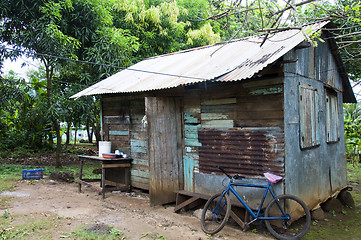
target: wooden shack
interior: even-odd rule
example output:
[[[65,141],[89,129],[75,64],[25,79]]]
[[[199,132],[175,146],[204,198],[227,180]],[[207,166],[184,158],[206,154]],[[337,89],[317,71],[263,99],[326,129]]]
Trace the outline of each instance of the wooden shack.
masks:
[[[131,172],[131,186],[149,190],[152,205],[165,204],[175,200],[175,191],[182,190],[190,193],[211,194],[221,190],[224,177],[217,167],[221,166],[230,172],[247,176],[247,181],[254,182],[264,181],[262,177],[264,172],[271,172],[285,177],[285,181],[276,186],[276,192],[297,195],[312,208],[346,186],[345,140],[343,126],[343,102],[351,103],[356,101],[331,32],[327,29],[331,23],[324,22],[305,27],[303,32],[314,33],[321,30],[324,41],[318,41],[316,46],[308,42],[301,31],[295,29],[268,35],[263,45],[264,36],[257,36],[214,45],[197,48],[146,59],[72,96],[76,98],[85,95],[101,95],[101,113],[103,138],[112,142],[112,148],[125,152],[134,159]],[[254,193],[246,193],[245,197],[251,200],[256,197]]]

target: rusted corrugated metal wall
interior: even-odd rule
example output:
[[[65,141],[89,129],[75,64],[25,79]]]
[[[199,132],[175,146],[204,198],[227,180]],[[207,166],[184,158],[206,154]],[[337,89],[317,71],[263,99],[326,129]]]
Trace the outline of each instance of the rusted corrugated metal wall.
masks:
[[[246,176],[262,176],[264,172],[270,172],[284,176],[284,142],[283,131],[279,128],[254,128],[234,130],[221,130],[204,128],[199,130],[199,140],[202,145],[199,149],[199,168],[200,172],[206,173],[221,172],[217,167],[221,166],[228,172],[234,174],[240,174]]]

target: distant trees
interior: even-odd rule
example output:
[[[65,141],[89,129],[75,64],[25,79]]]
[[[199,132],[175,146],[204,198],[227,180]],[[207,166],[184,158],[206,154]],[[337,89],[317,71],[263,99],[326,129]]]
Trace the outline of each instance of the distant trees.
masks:
[[[21,146],[25,148],[43,148],[47,146],[48,142],[47,140],[51,130],[46,115],[47,111],[46,96],[46,80],[31,76],[30,81],[27,82],[22,78],[11,72],[0,80],[0,146],[12,149],[17,146]]]
[[[355,163],[356,155],[361,153],[361,103],[359,102],[356,104],[344,104],[344,114],[345,128],[346,148],[346,152],[349,158],[351,158],[353,163]]]
[[[99,103],[97,97],[86,97],[76,100],[69,100],[70,96],[87,87],[145,58],[189,48],[256,34],[263,34],[266,40],[268,35],[286,28],[298,28],[304,24],[320,20],[333,20],[339,28],[336,38],[351,79],[358,81],[361,75],[361,62],[360,41],[361,31],[360,2],[356,0],[316,1],[312,0],[287,0],[283,1],[249,0],[221,0],[217,1],[203,0],[180,0],[176,1],[148,0],[13,0],[0,2],[0,66],[3,59],[8,58],[16,59],[20,54],[37,59],[41,62],[41,68],[32,74],[26,81],[13,74],[0,75],[0,141],[3,146],[12,147],[19,145],[35,148],[52,147],[54,136],[57,140],[57,166],[60,166],[61,132],[60,123],[65,122],[69,125],[85,126],[89,133],[93,131],[100,140]]]
[[[99,141],[99,103],[96,97],[83,98],[79,100],[69,100],[70,96],[90,85],[146,57],[175,51],[193,46],[214,43],[221,40],[206,23],[193,24],[187,20],[187,9],[174,2],[169,2],[145,0],[51,0],[45,1],[41,0],[13,1],[0,1],[0,59],[9,58],[15,59],[22,54],[39,60],[42,66],[41,70],[27,81],[23,79],[11,79],[15,76],[1,75],[1,91],[5,93],[1,97],[1,127],[0,134],[2,146],[11,147],[22,145],[34,148],[51,147],[53,143],[53,138],[56,137],[56,166],[61,166],[60,154],[61,150],[61,133],[60,122],[66,122],[70,125],[85,125],[89,133],[91,127]],[[20,134],[25,134],[34,138],[23,138]],[[184,5],[190,5],[191,1],[183,0]],[[9,102],[14,106],[9,109]],[[25,89],[17,89],[21,85]],[[31,134],[34,130],[38,135]],[[199,32],[195,31],[204,28]]]

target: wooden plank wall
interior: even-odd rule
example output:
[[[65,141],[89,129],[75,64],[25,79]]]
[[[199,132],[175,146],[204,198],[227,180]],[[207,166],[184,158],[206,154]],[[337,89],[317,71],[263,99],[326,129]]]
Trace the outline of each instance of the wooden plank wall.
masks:
[[[193,181],[194,173],[200,172],[199,167],[199,160],[199,150],[203,144],[199,140],[199,131],[202,129],[212,129],[225,130],[229,129],[235,131],[250,127],[254,128],[277,127],[282,131],[284,125],[283,118],[283,78],[277,77],[275,78],[263,79],[240,82],[214,86],[210,85],[203,89],[199,89],[196,94],[192,91],[184,101],[184,133],[185,151],[183,155],[183,159],[185,170],[185,190],[191,191],[194,190]],[[219,149],[215,149],[213,154],[218,154]]]
[[[192,192],[194,191],[194,182],[193,173],[198,171],[198,165],[199,167],[198,158],[199,160],[198,147],[202,145],[198,140],[198,130],[201,126],[200,121],[201,110],[200,103],[200,99],[199,95],[188,95],[189,97],[184,99],[183,112],[184,110],[184,140],[185,150],[183,154],[184,176],[184,190]]]
[[[169,203],[175,201],[176,197],[174,191],[183,189],[183,165],[181,161],[182,157],[182,132],[181,101],[179,98],[167,97],[146,97],[146,111],[148,119],[149,128],[149,156],[150,176],[149,180],[150,190],[150,201],[151,205],[157,205]]]
[[[112,143],[112,151],[113,153],[116,149],[125,153],[129,156],[133,158],[131,174],[131,186],[139,188],[149,190],[149,175],[147,127],[144,119],[145,113],[144,96],[103,96],[102,101],[102,110],[103,122],[104,140],[111,141]]]

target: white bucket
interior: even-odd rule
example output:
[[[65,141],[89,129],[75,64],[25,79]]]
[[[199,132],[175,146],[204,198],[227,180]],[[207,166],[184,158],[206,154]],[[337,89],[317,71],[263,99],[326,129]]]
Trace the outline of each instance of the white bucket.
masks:
[[[111,153],[111,142],[109,141],[99,141],[99,157],[102,157],[102,154],[105,153]]]

